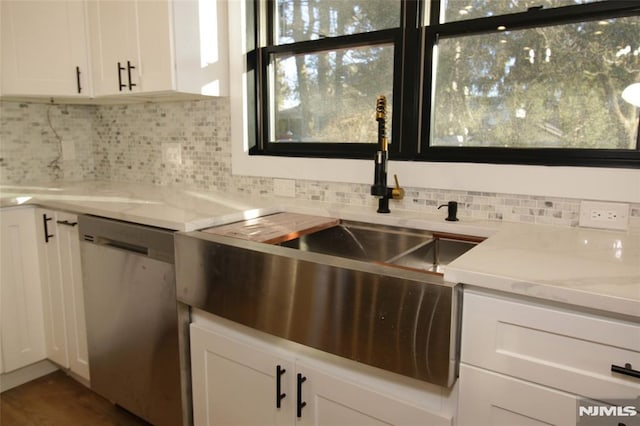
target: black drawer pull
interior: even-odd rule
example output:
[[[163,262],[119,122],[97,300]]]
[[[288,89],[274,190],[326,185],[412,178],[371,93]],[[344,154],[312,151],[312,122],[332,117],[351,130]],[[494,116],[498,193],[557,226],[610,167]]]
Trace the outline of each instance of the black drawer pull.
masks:
[[[282,393],[281,390],[281,379],[282,375],[287,371],[279,365],[277,365],[276,372],[276,406],[277,408],[281,408],[281,401],[286,397],[286,393]]]
[[[61,221],[57,221],[58,224],[74,227],[79,223],[77,222],[69,222],[68,220],[65,220]]]
[[[306,376],[305,378],[302,374],[298,373],[297,376],[297,417],[300,418],[302,417],[302,409],[307,405],[306,402],[302,401],[302,385],[306,380]]]
[[[620,366],[612,364],[611,367],[611,371],[617,373],[629,376],[636,378],[640,378],[640,371],[636,370],[633,369],[631,364],[627,362],[624,366]]]

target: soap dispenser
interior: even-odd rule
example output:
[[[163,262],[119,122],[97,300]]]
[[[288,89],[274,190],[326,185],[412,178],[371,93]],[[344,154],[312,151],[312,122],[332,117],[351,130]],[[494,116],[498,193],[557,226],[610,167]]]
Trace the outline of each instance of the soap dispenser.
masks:
[[[437,208],[439,209],[446,206],[447,208],[448,214],[446,219],[444,220],[451,221],[458,221],[457,214],[458,203],[454,201],[450,201],[446,204],[441,205]]]

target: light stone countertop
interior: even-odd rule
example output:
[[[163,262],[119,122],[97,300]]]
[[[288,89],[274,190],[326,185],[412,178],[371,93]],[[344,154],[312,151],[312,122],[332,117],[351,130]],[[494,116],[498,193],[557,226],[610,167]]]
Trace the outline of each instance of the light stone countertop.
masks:
[[[0,206],[5,207],[23,204],[34,204],[49,208],[101,216],[182,231],[191,231],[281,211],[285,211],[469,235],[489,238],[445,267],[445,280],[453,282],[602,311],[627,318],[640,319],[640,233],[470,220],[446,222],[441,215],[431,215],[421,212],[394,209],[391,203],[391,214],[377,214],[374,208],[324,203],[292,199],[242,195],[164,186],[128,183],[96,181],[68,183],[60,182],[38,185],[0,185]]]
[[[49,208],[84,214],[89,214],[180,231],[190,231],[272,213],[278,212],[278,205],[268,198],[254,197],[238,194],[219,193],[185,188],[121,182],[93,181],[83,182],[57,182],[48,184],[20,185],[0,185],[0,206],[5,207],[23,204],[34,204]]]

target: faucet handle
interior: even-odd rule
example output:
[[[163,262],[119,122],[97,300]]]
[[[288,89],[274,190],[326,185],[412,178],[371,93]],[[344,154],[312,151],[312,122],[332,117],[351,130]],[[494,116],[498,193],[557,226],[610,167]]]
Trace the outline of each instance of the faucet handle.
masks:
[[[400,200],[404,198],[405,193],[404,189],[400,187],[398,179],[396,174],[394,174],[395,186],[396,187],[392,189],[391,194],[393,199]]]

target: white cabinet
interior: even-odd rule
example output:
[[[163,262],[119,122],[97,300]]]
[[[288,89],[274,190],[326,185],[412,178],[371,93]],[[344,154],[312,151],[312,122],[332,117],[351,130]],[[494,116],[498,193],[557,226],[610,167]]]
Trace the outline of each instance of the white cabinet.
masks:
[[[459,425],[488,424],[509,424],[510,415],[531,419],[538,419],[546,424],[575,424],[577,419],[577,401],[584,398],[609,403],[635,399],[640,393],[640,379],[617,371],[614,366],[640,370],[640,327],[639,323],[574,310],[568,307],[552,306],[505,296],[465,290],[463,309],[461,355],[459,410]]]
[[[227,33],[227,0],[136,0],[126,1],[96,0],[89,2],[89,22],[94,92],[96,96],[104,96],[137,93],[146,94],[160,94],[172,92],[219,96],[228,94]]]
[[[460,370],[460,389],[458,417],[458,425],[509,426],[576,425],[577,413],[577,397],[567,393],[468,365],[462,364]]]
[[[188,99],[203,96],[228,96],[228,47],[227,0],[130,0],[124,1],[102,0],[43,0],[39,1],[3,0],[0,4],[1,26],[0,95],[6,99],[26,97],[78,102],[100,102],[102,97],[109,101],[150,100],[159,98]],[[116,100],[109,98],[114,95],[119,96]]]
[[[194,425],[254,425],[263,424],[280,425],[291,424],[293,420],[292,413],[295,396],[293,392],[294,360],[281,357],[272,352],[263,348],[258,349],[250,344],[227,337],[217,332],[208,330],[200,325],[192,324],[190,328],[194,421]],[[285,396],[280,399],[281,410],[276,408],[278,381]]]
[[[452,425],[452,413],[445,408],[447,395],[450,391],[342,359],[307,348],[233,324],[205,313],[194,315],[195,320],[190,327],[194,421],[194,425],[290,425],[294,424],[317,425],[367,425],[384,424],[407,425],[425,424],[434,425]]]
[[[35,213],[32,207],[21,207],[0,210],[1,241],[0,262],[0,334],[3,374],[45,359],[45,342],[43,324],[41,286],[39,272]]]
[[[0,95],[5,96],[35,96],[39,95],[87,98],[91,95],[91,87],[87,41],[85,1],[74,0],[40,1],[4,0],[0,3],[1,26],[1,86]]]
[[[58,238],[58,244],[60,252],[61,272],[65,297],[64,303],[69,369],[89,381],[89,368],[87,338],[82,276],[79,234],[76,215],[63,212],[57,212],[56,219]]]
[[[88,354],[80,258],[79,237],[77,226],[77,216],[69,213],[43,209],[37,209],[40,262],[40,268],[42,277],[43,307],[45,322],[46,350],[48,358],[88,381],[89,375]]]
[[[298,424],[305,425],[452,425],[451,417],[427,409],[423,406],[415,405],[404,399],[402,393],[396,393],[390,388],[384,387],[376,389],[367,385],[367,378],[363,377],[359,380],[351,380],[345,372],[337,371],[329,366],[306,359],[296,362],[296,382],[299,374],[304,381],[301,387],[301,403],[305,403]]]

